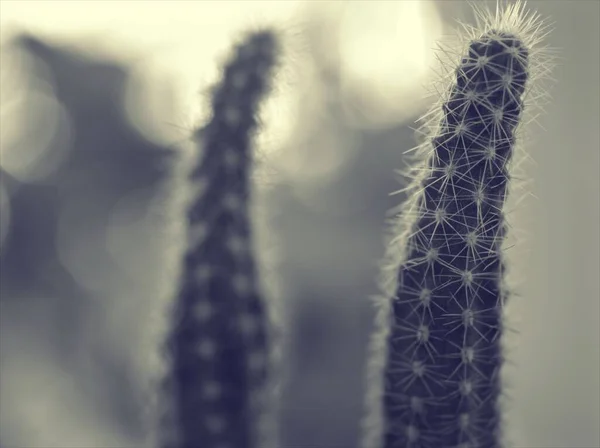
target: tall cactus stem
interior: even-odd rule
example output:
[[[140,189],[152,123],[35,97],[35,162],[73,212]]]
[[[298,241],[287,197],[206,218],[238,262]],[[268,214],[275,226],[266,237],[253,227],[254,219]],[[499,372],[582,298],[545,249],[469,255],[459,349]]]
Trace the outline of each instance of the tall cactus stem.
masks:
[[[413,179],[408,188],[409,198],[393,224],[383,269],[376,332],[373,337],[369,381],[369,413],[365,422],[364,448],[493,448],[502,446],[502,403],[503,388],[500,373],[505,357],[502,344],[504,306],[508,296],[503,248],[507,227],[505,209],[524,113],[537,98],[530,93],[538,78],[546,73],[548,60],[540,57],[539,43],[548,30],[537,14],[525,11],[522,1],[496,8],[495,14],[476,9],[477,27],[464,26],[461,47],[445,52],[448,60],[458,53],[460,58],[445,66],[447,73],[442,83],[442,96],[425,118],[422,130],[426,138],[416,151],[417,162],[410,173]]]
[[[237,47],[224,68],[221,81],[211,92],[212,117],[196,134],[198,162],[189,169],[188,178],[193,192],[187,208],[187,245],[175,300],[171,314],[165,350],[168,371],[162,383],[163,420],[160,424],[158,443],[163,448],[262,448],[259,426],[269,406],[268,397],[271,354],[268,312],[257,273],[258,269],[254,256],[250,206],[252,154],[251,140],[258,126],[257,117],[260,102],[270,89],[279,51],[278,35],[268,29],[250,32]]]

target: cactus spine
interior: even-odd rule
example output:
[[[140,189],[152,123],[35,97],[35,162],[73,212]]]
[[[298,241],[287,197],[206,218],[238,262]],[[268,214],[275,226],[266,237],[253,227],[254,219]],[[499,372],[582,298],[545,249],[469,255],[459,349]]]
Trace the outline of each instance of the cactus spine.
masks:
[[[417,149],[418,162],[411,173],[414,178],[408,189],[410,196],[399,218],[394,223],[383,270],[381,299],[369,373],[369,412],[363,444],[364,448],[435,448],[489,448],[502,446],[500,398],[502,391],[499,373],[504,359],[501,344],[503,329],[502,312],[508,294],[504,279],[505,264],[502,249],[507,227],[503,210],[511,177],[512,160],[522,119],[524,103],[530,93],[532,78],[540,75],[538,42],[546,31],[537,14],[524,12],[521,1],[497,10],[494,15],[477,10],[478,26],[465,29],[467,33],[458,64],[450,66],[441,99],[427,116],[423,128],[426,138]]]
[[[261,30],[249,34],[235,50],[232,58],[225,66],[221,82],[211,92],[212,118],[196,133],[201,158],[188,175],[194,193],[187,209],[188,243],[165,348],[169,371],[162,383],[162,391],[168,403],[167,419],[160,424],[159,444],[164,448],[262,448],[266,442],[260,441],[260,420],[265,415],[270,355],[268,313],[260,289],[252,247],[249,209],[250,191],[249,181],[252,158],[250,138],[256,127],[259,102],[269,89],[278,54],[278,40],[274,32]]]

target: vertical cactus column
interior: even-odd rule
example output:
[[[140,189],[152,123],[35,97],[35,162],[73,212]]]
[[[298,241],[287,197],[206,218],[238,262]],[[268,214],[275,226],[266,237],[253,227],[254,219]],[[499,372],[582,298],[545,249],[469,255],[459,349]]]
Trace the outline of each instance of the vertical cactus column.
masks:
[[[252,164],[251,137],[257,126],[257,113],[259,102],[269,89],[278,53],[277,35],[269,31],[257,31],[249,34],[237,48],[224,69],[221,82],[211,92],[212,118],[198,133],[200,158],[196,166],[192,167],[189,179],[193,193],[187,212],[188,232],[189,239],[166,345],[169,372],[163,384],[163,393],[170,397],[169,422],[163,422],[161,447],[168,448],[259,448],[259,420],[265,412],[270,358],[268,314],[257,277],[257,269],[252,249],[249,207],[250,193],[249,177]]]
[[[421,146],[410,197],[394,229],[394,236],[389,245],[383,289],[385,293],[378,318],[379,329],[374,338],[370,393],[372,415],[368,416],[364,448],[489,448],[501,446],[500,371],[504,357],[500,343],[503,331],[502,310],[508,294],[503,277],[505,269],[502,247],[507,227],[503,210],[511,177],[510,168],[532,72],[532,57],[543,29],[537,15],[525,14],[519,1],[491,16],[479,15],[486,20],[470,31],[460,62],[455,66],[441,102],[436,105],[426,125],[428,138]]]

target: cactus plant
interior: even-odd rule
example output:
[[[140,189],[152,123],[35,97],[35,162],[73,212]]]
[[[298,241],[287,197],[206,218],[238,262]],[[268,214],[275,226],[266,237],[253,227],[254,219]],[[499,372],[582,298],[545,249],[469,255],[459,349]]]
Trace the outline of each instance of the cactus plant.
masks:
[[[373,336],[371,364],[369,368],[369,413],[365,421],[364,448],[429,447],[434,448],[489,448],[502,446],[501,403],[503,392],[500,372],[505,356],[502,349],[503,309],[509,294],[505,279],[505,261],[502,247],[507,230],[504,207],[510,183],[516,146],[520,141],[524,109],[532,98],[532,87],[548,67],[539,44],[548,29],[537,14],[525,11],[523,2],[496,9],[495,15],[476,9],[478,26],[466,27],[459,64],[449,65],[440,100],[427,115],[422,129],[426,137],[416,152],[418,160],[411,173],[414,178],[408,188],[409,198],[393,224],[382,273],[377,328]]]
[[[249,180],[252,163],[251,138],[256,128],[259,102],[269,90],[278,55],[278,34],[269,30],[258,30],[248,34],[236,48],[231,60],[225,66],[220,83],[211,92],[212,117],[196,134],[199,151],[199,160],[189,173],[189,181],[194,192],[187,211],[188,241],[165,349],[168,360],[168,372],[161,384],[168,408],[160,425],[159,444],[165,448],[255,448],[266,446],[267,442],[260,437],[261,418],[267,415],[270,355],[268,310],[263,299],[252,249],[252,232],[249,213],[250,189]]]

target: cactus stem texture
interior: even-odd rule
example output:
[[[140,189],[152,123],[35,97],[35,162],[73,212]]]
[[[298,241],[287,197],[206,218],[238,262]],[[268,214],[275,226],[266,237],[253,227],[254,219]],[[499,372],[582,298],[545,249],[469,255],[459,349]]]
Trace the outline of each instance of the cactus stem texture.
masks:
[[[259,426],[267,407],[270,364],[270,333],[268,314],[258,278],[253,246],[250,214],[251,140],[257,127],[257,115],[260,101],[269,92],[279,50],[277,34],[267,29],[250,32],[235,49],[231,58],[225,65],[221,82],[210,91],[212,117],[196,134],[198,158],[194,166],[188,168],[190,186],[193,191],[187,209],[187,244],[174,305],[171,313],[167,338],[164,348],[168,369],[162,384],[163,404],[168,408],[163,411],[158,444],[163,448],[262,448]]]
[[[477,26],[463,25],[460,44],[443,52],[444,73],[437,89],[439,100],[425,117],[421,130],[425,137],[415,152],[416,162],[409,173],[413,180],[407,189],[409,197],[398,217],[394,218],[382,271],[376,332],[373,337],[368,378],[368,413],[365,423],[364,448],[491,448],[502,446],[502,386],[500,371],[505,358],[501,343],[504,326],[503,309],[508,296],[503,249],[507,227],[504,208],[510,185],[525,110],[540,104],[536,84],[550,67],[547,49],[539,46],[548,29],[537,13],[525,11],[522,1],[498,7],[494,14],[477,8]]]

